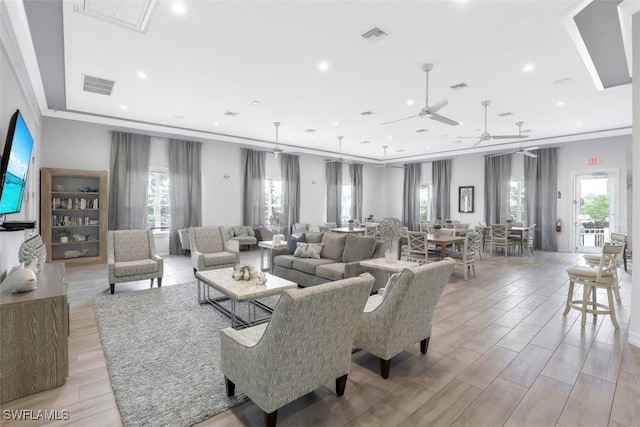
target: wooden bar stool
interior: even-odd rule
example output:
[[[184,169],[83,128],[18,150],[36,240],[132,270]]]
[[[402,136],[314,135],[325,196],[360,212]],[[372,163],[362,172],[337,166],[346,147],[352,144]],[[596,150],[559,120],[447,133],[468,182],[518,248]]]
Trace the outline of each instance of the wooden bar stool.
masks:
[[[592,313],[595,317],[599,314],[609,314],[613,325],[616,329],[620,329],[616,318],[613,293],[614,289],[617,285],[616,269],[618,266],[618,258],[625,246],[611,243],[606,243],[603,249],[601,258],[598,266],[571,266],[566,270],[569,276],[569,287],[565,312],[562,314],[566,316],[571,308],[581,311],[582,315],[581,323],[583,328],[585,326],[587,313]],[[606,289],[608,298],[608,305],[597,303],[596,294],[598,288]],[[581,300],[572,300],[575,282],[583,285],[583,295]]]

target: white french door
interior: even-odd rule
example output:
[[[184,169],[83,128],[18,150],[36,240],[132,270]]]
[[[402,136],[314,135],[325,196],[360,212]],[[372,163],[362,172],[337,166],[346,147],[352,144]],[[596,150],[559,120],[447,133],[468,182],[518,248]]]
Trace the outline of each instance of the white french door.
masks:
[[[609,240],[610,232],[616,230],[617,173],[612,171],[575,174],[574,211],[574,227],[575,250],[579,252],[600,252],[605,242]]]

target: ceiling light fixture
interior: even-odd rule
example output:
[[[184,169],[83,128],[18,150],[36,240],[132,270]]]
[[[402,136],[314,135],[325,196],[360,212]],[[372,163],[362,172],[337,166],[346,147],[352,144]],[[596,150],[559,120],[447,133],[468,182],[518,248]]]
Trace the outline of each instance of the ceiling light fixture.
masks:
[[[318,67],[319,71],[325,72],[329,70],[329,63],[325,61],[322,61],[318,63]]]
[[[338,121],[334,121],[336,122],[333,122],[334,127],[335,126],[339,126],[339,122]]]
[[[409,99],[406,101],[406,105],[410,106],[414,105],[415,102],[414,99]]]
[[[576,124],[576,126],[582,126],[583,124],[583,122],[581,121],[577,121]]]
[[[137,74],[137,77],[141,79],[148,79],[148,74],[143,71],[139,71]]]
[[[560,100],[555,104],[560,107],[561,107],[566,105],[566,101],[562,100]]]
[[[535,64],[531,63],[528,63],[524,65],[522,69],[523,72],[529,72],[533,71],[536,67]]]
[[[255,101],[252,101],[252,105],[260,105],[261,103],[261,102],[257,100],[253,100]]]
[[[171,9],[174,14],[179,15],[184,15],[186,12],[186,7],[184,3],[179,1],[176,1],[171,4]]]
[[[218,122],[214,122],[213,125],[215,126],[219,126],[219,123]]]
[[[125,105],[120,105],[120,109],[123,110],[127,110],[128,107]]]

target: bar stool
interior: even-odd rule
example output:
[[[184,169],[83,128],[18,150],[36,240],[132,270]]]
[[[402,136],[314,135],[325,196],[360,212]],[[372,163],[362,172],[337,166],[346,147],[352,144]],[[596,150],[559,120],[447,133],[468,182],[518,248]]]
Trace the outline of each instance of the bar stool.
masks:
[[[625,246],[611,243],[605,243],[598,266],[572,266],[566,269],[569,276],[569,287],[565,312],[562,314],[566,316],[571,308],[581,311],[582,315],[581,323],[583,328],[585,326],[587,313],[592,313],[595,317],[599,314],[609,314],[615,329],[619,329],[619,325],[616,318],[613,294],[613,291],[617,284],[616,268],[618,267],[618,258],[621,254]],[[606,289],[608,298],[608,305],[597,302],[596,295],[598,288]],[[581,300],[572,300],[575,283],[582,284],[583,288],[583,295]]]

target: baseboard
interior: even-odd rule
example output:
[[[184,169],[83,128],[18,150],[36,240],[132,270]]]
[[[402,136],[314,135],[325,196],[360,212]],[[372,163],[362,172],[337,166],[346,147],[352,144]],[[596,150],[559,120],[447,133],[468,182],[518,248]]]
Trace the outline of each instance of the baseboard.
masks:
[[[629,330],[628,335],[628,340],[630,344],[640,348],[640,332],[633,331]]]

